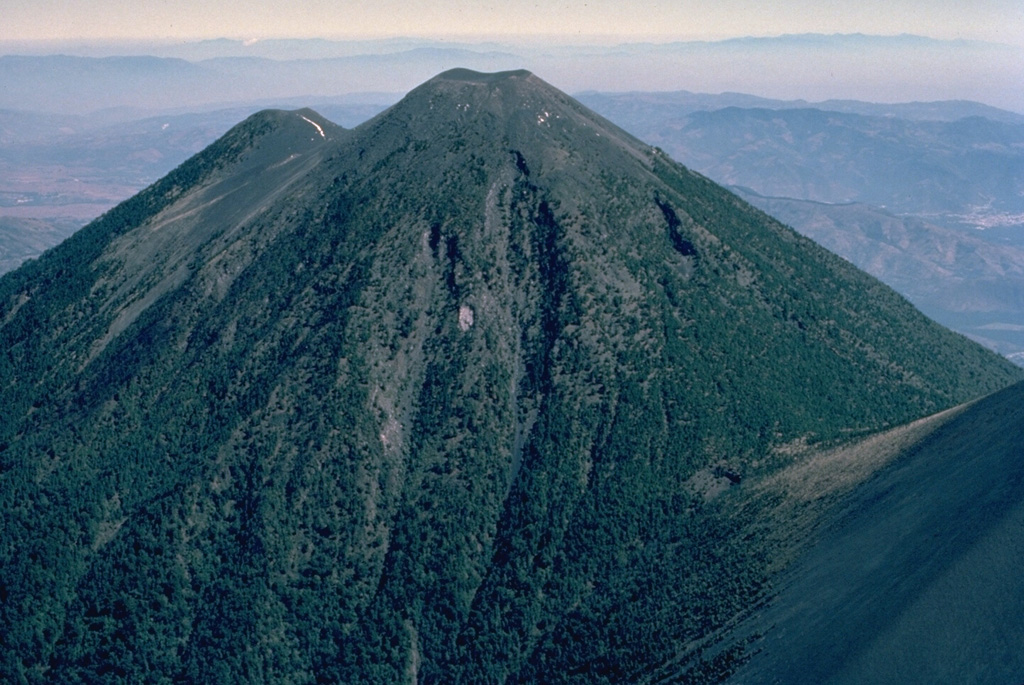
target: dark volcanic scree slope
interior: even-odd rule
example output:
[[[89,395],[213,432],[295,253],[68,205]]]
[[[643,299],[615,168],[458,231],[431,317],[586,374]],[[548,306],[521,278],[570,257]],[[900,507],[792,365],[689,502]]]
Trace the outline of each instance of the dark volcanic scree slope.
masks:
[[[772,550],[767,542],[741,537],[743,483],[713,498],[729,480],[753,480],[780,467],[782,444],[841,440],[896,425],[998,389],[1020,376],[1012,365],[927,320],[888,288],[607,122],[526,71],[487,75],[457,70],[437,76],[377,117],[348,132],[307,111],[257,113],[159,182],[0,281],[0,601],[0,676],[13,682],[146,681],[403,682],[597,681],[685,676],[698,681],[727,674],[743,646],[703,651],[726,625],[766,595]]]

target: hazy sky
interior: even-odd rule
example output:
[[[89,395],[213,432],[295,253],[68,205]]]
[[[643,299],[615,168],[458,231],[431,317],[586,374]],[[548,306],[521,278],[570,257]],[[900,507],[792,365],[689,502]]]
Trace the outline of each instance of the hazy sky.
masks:
[[[323,37],[330,38],[405,36],[492,38],[550,35],[579,39],[650,40],[711,39],[749,35],[765,36],[804,32],[893,34],[911,33],[939,38],[962,38],[1024,44],[1024,1],[1015,0],[789,0],[768,3],[755,0],[592,0],[581,1],[487,0],[296,0],[289,3],[265,0],[3,0],[0,15],[0,41],[94,39]]]

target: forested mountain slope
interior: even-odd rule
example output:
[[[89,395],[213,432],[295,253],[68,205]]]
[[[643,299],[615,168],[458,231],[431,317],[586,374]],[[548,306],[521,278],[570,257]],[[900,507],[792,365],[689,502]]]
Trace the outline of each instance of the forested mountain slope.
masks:
[[[162,180],[0,281],[0,498],[0,624],[5,626],[0,675],[15,681],[373,682],[618,681],[663,672],[699,680],[728,673],[743,646],[707,659],[699,648],[766,594],[773,566],[771,546],[740,536],[747,522],[721,493],[728,483],[763,477],[788,463],[782,448],[795,442],[830,443],[894,426],[999,389],[1022,374],[1008,362],[927,320],[893,291],[601,118],[525,71],[485,75],[458,69],[433,78],[386,112],[348,132],[307,110],[256,114]]]

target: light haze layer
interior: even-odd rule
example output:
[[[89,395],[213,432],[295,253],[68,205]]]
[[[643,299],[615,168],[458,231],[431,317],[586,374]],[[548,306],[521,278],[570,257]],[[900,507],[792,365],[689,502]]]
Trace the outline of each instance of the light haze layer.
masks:
[[[864,33],[884,35],[911,33],[945,39],[967,39],[1024,44],[1024,4],[1013,0],[983,0],[967,3],[950,0],[841,0],[824,4],[810,0],[787,0],[766,5],[748,0],[643,0],[629,4],[608,0],[538,2],[534,0],[477,1],[461,0],[357,0],[341,3],[318,0],[300,0],[288,5],[262,0],[242,4],[225,0],[185,0],[181,2],[109,0],[69,3],[58,0],[5,0],[0,40],[153,39],[304,37],[381,37],[404,36],[463,37],[558,36],[559,40],[607,38],[637,40],[717,39],[748,35],[777,35],[791,33]]]

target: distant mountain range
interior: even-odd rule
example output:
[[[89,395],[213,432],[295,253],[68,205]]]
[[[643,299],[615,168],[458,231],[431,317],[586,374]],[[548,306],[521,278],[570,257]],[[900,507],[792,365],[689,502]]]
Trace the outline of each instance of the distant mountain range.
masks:
[[[382,41],[209,41],[179,44],[0,44],[0,94],[0,108],[63,113],[84,113],[111,107],[184,108],[190,110],[254,99],[304,97],[308,101],[383,88],[401,94],[440,69],[462,66],[479,69],[526,68],[545,73],[564,90],[742,92],[783,99],[894,101],[929,101],[969,99],[1024,113],[1024,97],[1017,86],[1024,80],[1024,48],[971,41],[944,41],[917,36],[811,35],[690,42],[583,45],[550,41],[521,44],[402,40]]]
[[[753,102],[748,105],[715,107],[717,98],[686,97],[681,105],[673,95],[646,94],[594,95],[580,99],[695,169],[727,185],[747,187],[763,195],[831,203],[863,202],[901,215],[929,216],[947,224],[970,208],[983,208],[992,214],[1020,215],[1024,222],[1024,118],[1007,112],[993,113],[975,104],[958,102],[892,106],[849,103],[820,103],[816,104]],[[875,112],[871,115],[836,111],[832,107]],[[722,96],[727,102],[746,98]]]
[[[608,43],[570,41],[553,37],[540,41],[462,41],[404,37],[358,40],[344,40],[292,38],[238,39],[221,38],[192,41],[78,41],[0,44],[5,52],[21,54],[57,53],[89,57],[108,57],[139,54],[196,61],[221,58],[252,57],[283,61],[295,59],[328,59],[342,57],[397,54],[420,49],[518,53],[527,49],[562,55],[597,54],[662,54],[686,51],[718,50],[722,53],[738,49],[821,48],[835,50],[860,50],[905,48],[910,47],[948,49],[1006,48],[1010,46],[967,40],[945,40],[910,34],[887,36],[858,33],[844,34],[810,34],[739,37],[715,40]]]
[[[577,94],[580,101],[624,119],[634,121],[639,125],[651,126],[658,122],[674,121],[677,125],[682,118],[698,112],[711,112],[732,108],[752,110],[797,110],[804,109],[919,121],[950,122],[971,117],[979,117],[1002,123],[1019,124],[1024,123],[1024,114],[1001,109],[977,102],[951,100],[928,102],[904,102],[886,103],[836,99],[814,102],[800,99],[792,100],[773,99],[742,93],[729,92],[714,94],[683,91],[659,92],[613,92],[585,91]]]
[[[1023,672],[1016,557],[981,554],[973,535],[997,550],[1017,522],[1020,494],[1020,387],[1024,369],[931,321],[885,285],[524,70],[487,74],[461,69],[441,73],[356,129],[341,128],[311,109],[260,111],[56,247],[0,279],[0,618],[0,679],[13,682],[580,682],[716,682],[749,671],[769,683],[811,658],[821,682],[886,672],[855,665],[891,648],[947,644],[927,661],[937,682]],[[975,602],[933,635],[922,635],[951,594]],[[818,619],[836,605],[844,625],[820,632]],[[801,600],[814,602],[813,621],[802,622]],[[997,626],[975,631],[983,616],[996,616]]]

